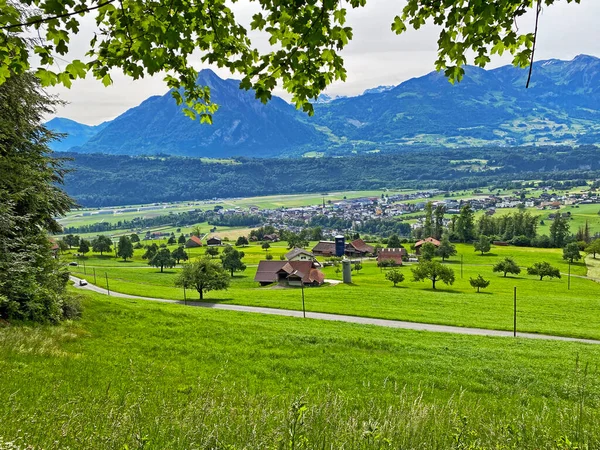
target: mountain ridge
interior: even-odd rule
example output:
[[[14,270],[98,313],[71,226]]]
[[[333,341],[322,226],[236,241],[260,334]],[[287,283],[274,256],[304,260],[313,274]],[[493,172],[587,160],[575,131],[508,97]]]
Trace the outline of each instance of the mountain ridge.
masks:
[[[163,153],[186,156],[252,156],[263,157],[320,154],[340,155],[376,151],[392,151],[415,146],[454,147],[469,145],[487,145],[506,146],[548,144],[574,145],[600,142],[600,59],[590,55],[579,55],[570,61],[551,59],[534,63],[532,81],[529,89],[525,89],[527,72],[509,65],[487,70],[466,65],[464,80],[452,86],[441,73],[433,72],[407,80],[395,86],[381,86],[366,90],[358,96],[331,98],[325,95],[314,103],[315,115],[309,118],[275,95],[266,106],[255,99],[253,92],[240,90],[238,79],[222,79],[209,69],[199,72],[199,83],[210,86],[213,101],[220,105],[212,126],[201,125],[184,117],[169,94],[150,97],[139,105],[128,110],[92,135],[76,150],[84,153],[145,154]]]

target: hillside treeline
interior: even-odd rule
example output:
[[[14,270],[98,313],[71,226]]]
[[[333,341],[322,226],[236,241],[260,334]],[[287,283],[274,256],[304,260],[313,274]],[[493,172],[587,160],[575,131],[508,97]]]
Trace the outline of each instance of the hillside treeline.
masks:
[[[245,197],[262,195],[410,187],[450,189],[518,187],[526,180],[547,180],[554,188],[567,187],[584,183],[586,179],[600,177],[600,149],[594,146],[554,147],[481,148],[405,151],[398,153],[386,153],[337,158],[265,159],[237,158],[233,164],[206,162],[199,159],[167,156],[136,157],[95,154],[66,154],[73,159],[67,163],[72,170],[66,177],[66,191],[83,206],[95,207],[168,201],[198,200],[219,197]]]

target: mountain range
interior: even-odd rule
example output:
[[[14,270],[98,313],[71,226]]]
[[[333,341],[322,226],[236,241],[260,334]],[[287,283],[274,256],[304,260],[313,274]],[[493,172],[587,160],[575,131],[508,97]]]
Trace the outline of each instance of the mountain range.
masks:
[[[220,106],[213,118],[213,125],[203,125],[184,116],[169,94],[151,97],[108,123],[90,127],[65,119],[54,119],[47,124],[52,130],[69,134],[64,140],[54,144],[54,150],[132,155],[157,153],[190,156],[249,156],[266,157],[328,154],[333,155],[382,151],[396,151],[412,147],[459,147],[473,145],[511,146],[533,144],[594,144],[600,141],[600,58],[580,54],[571,61],[549,60],[534,63],[531,87],[525,88],[527,72],[509,65],[489,70],[466,66],[464,80],[452,86],[442,74],[435,72],[408,80],[396,86],[380,86],[353,97],[332,98],[324,96],[315,103],[315,115],[309,117],[275,95],[266,106],[255,99],[252,91],[239,90],[239,80],[223,80],[210,70],[200,71],[198,83],[211,87],[212,100]]]

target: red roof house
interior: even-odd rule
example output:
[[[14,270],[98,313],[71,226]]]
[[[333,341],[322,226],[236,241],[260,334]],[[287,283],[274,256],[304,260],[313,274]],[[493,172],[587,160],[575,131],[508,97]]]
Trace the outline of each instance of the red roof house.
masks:
[[[434,244],[437,248],[441,245],[440,241],[432,237],[429,237],[423,240],[419,240],[414,246],[416,254],[420,254],[420,249],[422,245],[428,242]]]
[[[198,236],[191,236],[189,240],[186,242],[185,247],[188,248],[202,247],[204,245]]]

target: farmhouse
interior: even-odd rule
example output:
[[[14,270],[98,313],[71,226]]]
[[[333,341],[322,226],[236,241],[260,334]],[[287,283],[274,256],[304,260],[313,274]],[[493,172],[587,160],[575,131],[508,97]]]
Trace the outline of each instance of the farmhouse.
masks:
[[[377,257],[377,262],[380,263],[383,261],[388,261],[392,260],[397,265],[402,265],[403,261],[403,257],[407,257],[407,252],[405,248],[402,247],[398,248],[389,248],[379,249]]]
[[[259,282],[262,286],[274,283],[280,283],[292,286],[319,286],[323,284],[324,280],[324,274],[319,270],[313,267],[312,261],[264,261],[260,261],[254,281]]]
[[[420,250],[422,245],[428,242],[433,244],[437,247],[441,246],[440,245],[440,241],[432,237],[429,237],[423,240],[419,240],[414,246],[416,254],[420,254]]]
[[[210,246],[218,246],[222,245],[222,241],[219,237],[215,236],[213,236],[207,240],[207,245]]]
[[[189,240],[185,243],[185,247],[187,248],[191,248],[202,247],[203,245],[199,237],[197,236],[191,236]]]
[[[306,250],[299,248],[295,248],[285,254],[285,258],[289,261],[314,261],[315,259],[314,254]]]

